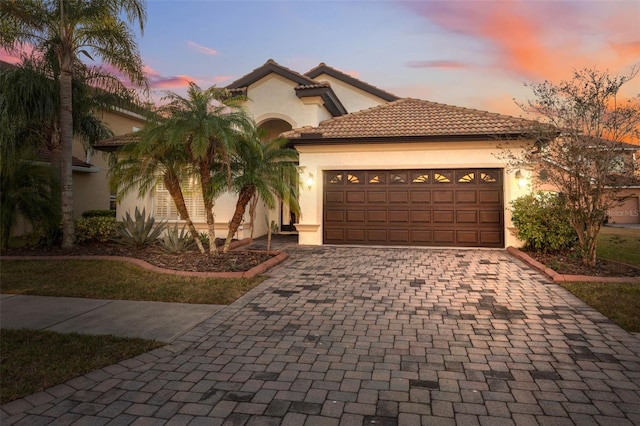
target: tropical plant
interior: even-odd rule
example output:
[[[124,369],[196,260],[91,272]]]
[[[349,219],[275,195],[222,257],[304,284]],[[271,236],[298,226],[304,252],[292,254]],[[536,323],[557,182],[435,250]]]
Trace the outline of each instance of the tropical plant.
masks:
[[[141,212],[136,206],[133,219],[127,211],[123,222],[118,223],[115,229],[118,236],[117,241],[123,244],[139,247],[155,243],[166,228],[166,222],[155,223],[155,219],[151,216],[147,217],[145,208]]]
[[[297,166],[298,154],[295,150],[286,148],[286,139],[275,139],[262,143],[258,131],[247,135],[236,145],[232,155],[232,188],[238,195],[235,210],[231,220],[224,248],[225,253],[229,251],[232,239],[242,221],[247,206],[256,195],[271,209],[276,208],[276,200],[281,200],[288,205],[292,212],[299,214],[297,183],[298,171]]]
[[[198,238],[204,246],[205,245],[209,245],[210,243],[209,235],[208,232],[200,232],[198,236],[200,238]],[[214,243],[215,245],[215,241],[214,239]]]
[[[159,180],[163,182],[176,206],[181,219],[185,220],[187,228],[201,253],[205,253],[204,245],[190,217],[185,201],[181,185],[183,181],[192,175],[191,169],[184,146],[174,145],[168,140],[160,117],[154,116],[149,124],[137,134],[137,141],[122,147],[115,155],[111,156],[109,174],[111,190],[116,193],[116,200],[121,200],[126,194],[135,189],[139,197],[143,197],[155,188]]]
[[[16,0],[0,2],[0,46],[15,51],[19,50],[25,43],[29,43],[52,64],[59,81],[60,104],[59,129],[61,152],[61,198],[63,226],[63,248],[74,245],[74,226],[72,164],[73,125],[72,83],[74,72],[74,65],[80,53],[92,60],[92,54],[126,75],[135,83],[143,86],[146,82],[134,35],[127,24],[138,22],[142,32],[146,18],[143,0]]]
[[[171,92],[166,97],[168,104],[160,109],[160,116],[168,117],[160,124],[164,130],[169,143],[179,147],[186,152],[193,167],[193,172],[199,177],[210,241],[215,241],[214,220],[213,208],[216,197],[225,189],[217,175],[226,173],[227,181],[231,181],[230,155],[238,141],[245,132],[250,132],[255,126],[252,119],[239,105],[245,98],[231,96],[229,91],[214,86],[204,90],[194,83],[190,83],[186,98]],[[214,244],[209,244],[210,254],[218,253]]]
[[[59,210],[56,202],[52,198],[51,182],[49,176],[49,169],[45,166],[34,161],[33,154],[30,158],[27,154],[20,155],[14,154],[14,160],[12,164],[3,159],[0,169],[0,244],[3,249],[8,248],[9,240],[19,214],[32,225],[34,229],[49,230],[54,228],[59,221]],[[2,152],[6,146],[2,144]]]
[[[178,227],[178,223],[173,226],[168,228],[163,236],[159,240],[161,247],[166,251],[170,253],[181,253],[193,246],[194,240],[184,226],[180,229]]]
[[[3,106],[2,134],[1,138],[6,164],[11,163],[12,151],[30,149],[42,155],[49,154],[51,159],[49,170],[51,183],[51,198],[55,201],[54,205],[60,208],[61,197],[59,187],[61,166],[59,124],[59,86],[52,65],[41,58],[24,56],[20,64],[6,67],[0,70],[0,102]],[[127,89],[118,79],[99,70],[89,68],[77,61],[73,82],[74,124],[74,135],[89,149],[98,140],[111,136],[111,131],[93,114],[96,109],[103,108],[116,102],[128,101],[130,97]],[[51,224],[55,228],[50,230],[43,228],[47,223],[40,223],[39,231],[51,237],[45,238],[47,244],[57,242],[60,212],[56,212],[57,221]]]

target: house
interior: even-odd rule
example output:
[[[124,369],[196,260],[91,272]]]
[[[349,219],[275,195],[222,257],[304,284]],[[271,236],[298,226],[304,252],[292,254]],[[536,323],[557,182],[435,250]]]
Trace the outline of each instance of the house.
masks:
[[[265,214],[277,222],[280,231],[298,233],[301,245],[352,244],[475,247],[502,247],[519,244],[511,228],[509,202],[529,191],[527,187],[519,186],[515,171],[508,171],[505,160],[498,158],[497,138],[517,141],[530,125],[529,121],[508,116],[414,99],[401,98],[322,63],[303,74],[270,60],[227,86],[232,93],[247,96],[244,106],[270,138],[282,134],[299,153],[301,217],[294,217],[283,205],[273,212],[258,211],[253,236],[265,235],[266,231]],[[135,193],[127,195],[118,206],[118,218],[142,205],[158,219],[179,221],[176,208],[160,183],[153,192],[140,200]],[[217,200],[214,208],[217,236],[224,236],[235,205],[235,196],[227,193]],[[205,230],[204,212],[199,210],[198,189],[192,185],[184,194],[196,227]],[[132,140],[132,134],[101,141],[95,148],[109,152]],[[251,232],[248,215],[236,237],[248,237]]]

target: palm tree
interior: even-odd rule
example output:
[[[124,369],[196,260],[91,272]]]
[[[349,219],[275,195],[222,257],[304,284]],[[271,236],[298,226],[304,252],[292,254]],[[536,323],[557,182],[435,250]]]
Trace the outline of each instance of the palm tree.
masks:
[[[150,124],[137,134],[137,141],[124,146],[111,158],[109,175],[111,188],[117,194],[116,199],[120,200],[125,195],[134,189],[138,189],[138,195],[142,197],[152,191],[160,177],[174,202],[181,218],[186,221],[187,228],[201,253],[205,253],[205,250],[190,216],[184,200],[181,184],[185,179],[193,175],[186,153],[183,147],[168,143],[162,124]],[[151,122],[159,123],[155,118]]]
[[[55,71],[59,78],[60,104],[59,129],[62,161],[61,174],[61,197],[63,228],[63,247],[71,247],[74,242],[72,160],[73,126],[72,81],[74,74],[74,64],[80,53],[92,60],[92,54],[125,74],[136,84],[145,85],[146,81],[142,68],[142,64],[133,33],[121,17],[125,15],[129,25],[138,22],[142,32],[146,15],[143,0],[9,0],[0,2],[0,46],[16,51],[25,43],[29,43],[46,58],[55,58]]]
[[[59,86],[50,64],[41,59],[32,57],[23,57],[21,64],[0,70],[0,100],[2,119],[0,123],[2,151],[1,167],[4,182],[13,182],[28,167],[24,163],[24,155],[28,157],[43,149],[51,152],[51,167],[47,168],[51,185],[49,197],[51,201],[50,206],[57,206],[58,210],[51,221],[42,221],[43,225],[59,226],[60,210],[60,196],[59,181],[60,173],[59,104]],[[73,81],[74,125],[74,133],[85,145],[88,150],[95,141],[111,136],[111,132],[94,114],[95,110],[121,100],[127,100],[127,90],[121,82],[114,77],[95,69],[91,69],[78,62]],[[2,205],[3,213],[9,214],[4,209],[14,209],[13,204]],[[20,166],[15,171],[18,176],[10,176],[14,171],[12,165]],[[35,172],[40,176],[42,165]]]
[[[231,172],[229,155],[244,133],[255,127],[250,117],[238,104],[245,98],[231,97],[228,91],[214,86],[204,90],[194,83],[190,83],[186,98],[171,92],[165,98],[170,102],[160,110],[160,114],[168,118],[163,123],[168,141],[185,149],[199,179],[203,197],[210,242],[210,254],[216,254],[213,207],[221,188],[215,174],[226,173],[230,184]]]
[[[277,199],[281,200],[288,205],[291,211],[298,214],[300,210],[297,195],[297,168],[298,154],[296,150],[285,148],[286,140],[280,138],[261,143],[259,134],[255,133],[237,145],[232,157],[232,167],[235,172],[232,179],[232,187],[238,194],[235,210],[230,225],[224,248],[224,254],[229,251],[231,241],[241,222],[249,202],[257,196],[264,201],[268,208],[275,208]]]

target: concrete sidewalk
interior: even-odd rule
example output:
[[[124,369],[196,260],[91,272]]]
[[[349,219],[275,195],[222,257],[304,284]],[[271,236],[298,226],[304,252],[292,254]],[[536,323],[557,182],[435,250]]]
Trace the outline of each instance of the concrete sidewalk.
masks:
[[[89,334],[111,334],[123,337],[138,337],[166,342],[170,342],[218,312],[224,306],[216,305],[132,301],[108,300],[62,297],[30,296],[4,294],[0,296],[0,327],[5,328],[23,328],[47,330],[65,333],[75,332]]]

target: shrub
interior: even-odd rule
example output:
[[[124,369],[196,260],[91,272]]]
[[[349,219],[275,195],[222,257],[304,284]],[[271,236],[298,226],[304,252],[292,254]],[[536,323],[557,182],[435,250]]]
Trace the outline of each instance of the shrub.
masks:
[[[116,211],[114,210],[89,210],[82,213],[82,218],[103,217],[109,217],[116,218]]]
[[[208,232],[204,231],[206,232],[200,232],[199,234],[199,238],[204,246],[208,246],[209,242],[209,236]]]
[[[38,245],[43,246],[49,247],[56,246],[60,246],[62,242],[63,232],[62,227],[62,223],[60,222],[53,224],[49,224],[41,222],[36,222],[34,226],[33,234],[38,237]]]
[[[562,199],[559,195],[552,193],[537,192],[519,198],[511,202],[512,208],[512,221],[518,229],[517,234],[518,238],[524,242],[527,249],[543,252],[568,250],[577,243],[577,234],[570,224],[568,218],[569,216]]]
[[[159,240],[162,247],[166,251],[172,253],[180,253],[192,247],[195,243],[191,236],[189,234],[184,226],[180,230],[176,223],[173,228],[168,228],[166,232]]]
[[[123,222],[118,222],[115,229],[118,236],[117,241],[127,245],[140,246],[148,245],[154,243],[166,228],[166,222],[161,222],[156,225],[155,220],[152,216],[146,217],[146,212],[144,208],[141,213],[136,206],[134,218],[127,212]]]
[[[119,235],[116,232],[116,221],[115,217],[95,216],[90,216],[88,217],[82,217],[76,221],[76,240],[78,243],[99,242],[106,242],[111,241]]]

